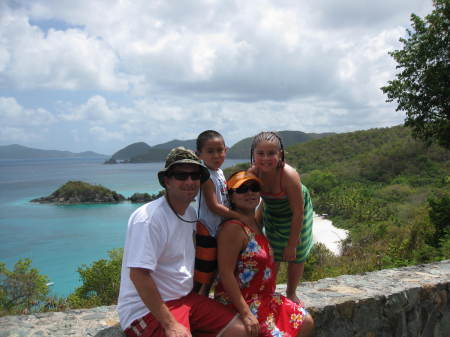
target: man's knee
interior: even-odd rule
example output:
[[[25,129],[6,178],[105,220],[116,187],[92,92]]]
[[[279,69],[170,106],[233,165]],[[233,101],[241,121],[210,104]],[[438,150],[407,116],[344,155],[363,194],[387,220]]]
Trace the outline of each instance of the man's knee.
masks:
[[[239,316],[233,319],[233,320],[223,332],[222,337],[249,337],[249,336],[246,331],[245,327],[242,321]]]

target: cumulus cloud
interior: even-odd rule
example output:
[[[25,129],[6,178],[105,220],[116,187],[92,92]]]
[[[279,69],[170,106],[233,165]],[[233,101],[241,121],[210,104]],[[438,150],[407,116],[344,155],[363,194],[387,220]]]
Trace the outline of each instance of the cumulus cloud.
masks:
[[[0,65],[2,85],[11,85],[19,89],[29,89],[40,88],[64,90],[81,90],[96,89],[118,91],[125,91],[128,87],[127,76],[118,71],[119,61],[115,52],[100,37],[92,36],[83,31],[76,29],[70,29],[63,31],[51,29],[44,33],[39,27],[29,24],[29,18],[21,11],[7,9],[3,6],[0,16]]]
[[[44,138],[50,126],[57,122],[57,120],[53,114],[43,108],[31,109],[27,109],[22,106],[12,97],[0,97],[0,141],[9,143],[16,142],[27,143],[33,141],[40,140]]]
[[[11,97],[0,97],[0,123],[2,127],[9,126],[29,127],[42,126],[46,126],[55,123],[57,119],[56,119],[54,115],[48,111],[42,108],[34,109],[27,109],[23,107],[17,102],[15,98]]]
[[[123,135],[121,133],[117,132],[109,131],[102,127],[96,126],[89,129],[90,134],[91,134],[96,138],[101,141],[105,142],[110,141],[120,141],[124,139]]]
[[[109,1],[15,0],[0,4],[0,90],[8,88],[8,97],[29,93],[52,93],[56,99],[52,104],[35,99],[30,103],[39,121],[52,111],[59,110],[58,122],[78,145],[87,137],[96,136],[100,139],[130,142],[142,140],[155,144],[175,138],[195,138],[198,132],[211,128],[219,129],[231,143],[262,130],[300,130],[308,132],[345,131],[397,124],[405,117],[386,102],[380,88],[395,75],[395,64],[387,51],[401,47],[397,39],[404,35],[412,12],[422,16],[432,11],[432,0],[382,0],[378,1],[286,0],[215,1],[211,0],[179,1]]]

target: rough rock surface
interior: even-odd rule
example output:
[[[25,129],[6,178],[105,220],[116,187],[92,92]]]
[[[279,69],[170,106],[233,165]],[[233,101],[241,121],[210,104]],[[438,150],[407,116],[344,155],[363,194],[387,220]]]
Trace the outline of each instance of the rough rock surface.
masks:
[[[303,282],[297,291],[314,317],[316,325],[314,337],[334,336],[343,337],[349,336],[372,337],[378,336],[385,337],[397,336],[446,337],[450,336],[450,259],[436,263],[395,269],[390,269],[358,275],[345,275],[334,278],[323,279],[316,282]],[[69,336],[124,337],[118,326],[116,305],[91,309],[17,316],[0,317],[0,337],[59,336]],[[276,287],[281,293],[286,288],[283,284]]]

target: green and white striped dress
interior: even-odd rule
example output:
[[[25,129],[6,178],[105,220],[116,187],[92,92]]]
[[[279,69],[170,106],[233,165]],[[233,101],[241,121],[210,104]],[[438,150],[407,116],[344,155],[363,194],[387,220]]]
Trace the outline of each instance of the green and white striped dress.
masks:
[[[292,213],[287,195],[283,192],[275,195],[262,193],[262,197],[264,201],[263,223],[266,235],[273,249],[275,257],[275,261],[279,262],[283,262],[283,250],[288,241],[291,228]],[[311,198],[308,190],[302,183],[302,188],[304,203],[304,215],[302,228],[300,236],[301,241],[297,248],[296,259],[290,262],[300,263],[306,260],[313,245],[312,231],[313,221],[313,207]]]

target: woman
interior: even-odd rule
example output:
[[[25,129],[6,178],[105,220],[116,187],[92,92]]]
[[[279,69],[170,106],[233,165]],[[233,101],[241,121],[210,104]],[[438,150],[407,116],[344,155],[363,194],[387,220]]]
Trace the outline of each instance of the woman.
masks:
[[[251,224],[245,224],[237,220],[228,220],[222,224],[218,236],[218,255],[219,283],[215,290],[215,299],[224,304],[232,306],[239,312],[250,336],[309,336],[313,326],[313,320],[304,307],[275,292],[275,265],[272,250],[266,238],[258,227]],[[260,200],[261,181],[254,174],[244,171],[239,171],[228,178],[227,185],[231,206],[234,210],[244,215],[253,216]]]

